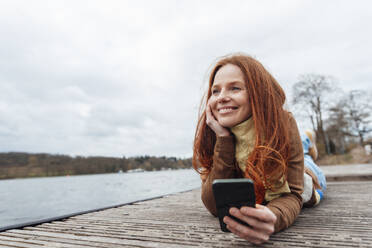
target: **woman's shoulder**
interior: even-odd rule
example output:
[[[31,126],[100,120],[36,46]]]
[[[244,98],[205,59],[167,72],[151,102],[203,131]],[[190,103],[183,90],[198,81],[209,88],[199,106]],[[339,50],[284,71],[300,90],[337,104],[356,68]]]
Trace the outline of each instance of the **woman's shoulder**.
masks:
[[[288,122],[288,129],[291,142],[292,143],[294,143],[302,148],[301,140],[298,126],[295,118],[292,112],[286,111],[285,110]],[[301,147],[300,145],[301,143]]]

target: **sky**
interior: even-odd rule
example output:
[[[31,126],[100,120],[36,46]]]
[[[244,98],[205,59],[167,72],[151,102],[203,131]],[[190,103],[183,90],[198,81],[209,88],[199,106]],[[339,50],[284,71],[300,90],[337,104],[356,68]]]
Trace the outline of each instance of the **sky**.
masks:
[[[256,58],[266,67],[286,91],[290,110],[291,90],[301,74],[314,73],[333,76],[344,91],[357,89],[372,92],[372,34],[370,30],[372,2],[368,1],[314,1],[288,0],[176,1],[87,1],[77,0],[55,1],[33,1],[5,0],[0,3],[0,152],[16,151],[21,152],[62,154],[88,156],[105,156],[126,157],[142,155],[192,157],[192,146],[200,102],[207,85],[208,72],[219,57],[235,52],[243,52]],[[299,126],[308,127],[308,122],[299,120]]]

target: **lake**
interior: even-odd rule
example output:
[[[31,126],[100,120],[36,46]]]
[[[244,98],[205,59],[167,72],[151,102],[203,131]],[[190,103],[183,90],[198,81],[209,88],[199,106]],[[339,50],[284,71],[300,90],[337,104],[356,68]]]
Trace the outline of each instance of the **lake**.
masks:
[[[106,174],[39,178],[0,180],[0,227],[23,223],[48,218],[99,208],[141,200],[173,193],[189,190],[200,187],[201,183],[199,175],[193,169],[184,169],[182,170],[174,170],[147,172]]]

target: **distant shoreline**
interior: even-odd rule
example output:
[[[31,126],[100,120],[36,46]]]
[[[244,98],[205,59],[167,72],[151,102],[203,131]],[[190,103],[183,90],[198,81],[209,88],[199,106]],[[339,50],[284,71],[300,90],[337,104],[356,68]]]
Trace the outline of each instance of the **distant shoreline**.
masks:
[[[37,153],[9,152],[7,153],[0,153],[0,179],[40,177],[64,176],[98,174],[117,173],[131,171],[154,171],[172,169],[184,169],[192,167],[191,158],[181,159],[174,157],[167,157],[163,156],[159,157],[151,156],[124,157],[120,158],[96,156],[84,157],[80,156],[72,157],[68,155],[56,155],[44,153]]]

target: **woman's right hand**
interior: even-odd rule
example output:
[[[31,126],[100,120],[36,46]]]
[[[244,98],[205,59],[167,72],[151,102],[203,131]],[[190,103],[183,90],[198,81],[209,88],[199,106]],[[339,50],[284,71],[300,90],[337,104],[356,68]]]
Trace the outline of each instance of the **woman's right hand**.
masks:
[[[235,221],[231,217],[225,216],[223,220],[227,226],[230,231],[240,237],[247,240],[252,243],[257,244],[261,244],[269,240],[270,236],[274,233],[275,229],[275,225],[277,218],[273,212],[267,207],[256,203],[256,208],[248,207],[245,206],[239,209],[235,208],[230,208],[229,213],[233,216],[250,225],[248,227]]]
[[[230,131],[226,128],[220,125],[219,123],[214,116],[211,109],[210,102],[211,101],[208,101],[206,111],[206,124],[215,132],[216,136],[222,137],[225,136],[230,136]]]

